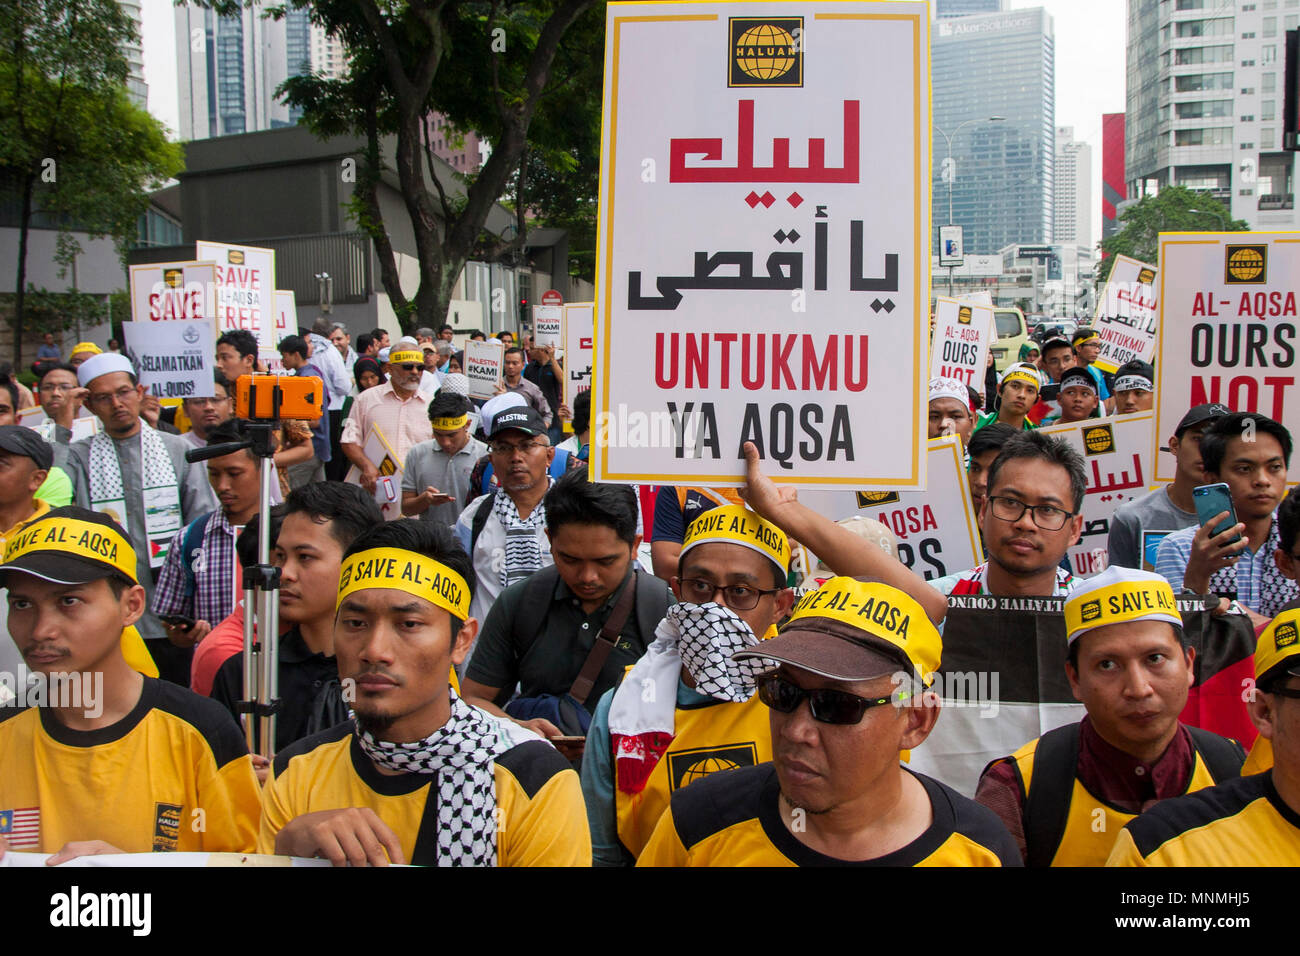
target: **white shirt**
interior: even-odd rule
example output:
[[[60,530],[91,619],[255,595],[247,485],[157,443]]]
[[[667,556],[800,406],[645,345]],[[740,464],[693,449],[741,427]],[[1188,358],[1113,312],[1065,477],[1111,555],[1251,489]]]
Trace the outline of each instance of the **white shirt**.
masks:
[[[469,614],[482,624],[493,604],[504,588],[501,582],[506,543],[506,530],[497,514],[489,516],[471,553],[472,523],[477,510],[494,496],[484,495],[476,499],[461,513],[454,530],[466,552],[470,554],[475,572],[477,585]],[[543,568],[551,566],[553,561],[543,522],[539,522],[536,532]]]
[[[330,394],[329,410],[340,410],[352,387],[353,383],[342,357],[335,346],[325,338],[312,332],[309,337],[312,343],[312,355],[309,360],[321,370]]]

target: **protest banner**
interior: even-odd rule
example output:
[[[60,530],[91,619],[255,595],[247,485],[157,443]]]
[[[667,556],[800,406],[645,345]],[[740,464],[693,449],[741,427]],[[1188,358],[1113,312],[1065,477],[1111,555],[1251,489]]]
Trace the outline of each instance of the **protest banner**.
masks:
[[[963,447],[959,435],[928,440],[927,459],[928,490],[921,492],[852,492],[812,490],[799,492],[799,501],[835,522],[856,515],[875,519],[888,526],[896,537],[900,561],[928,580],[960,572],[978,565],[982,559],[980,538],[965,468]]]
[[[383,434],[377,425],[372,423],[363,445],[363,453],[368,461],[374,464],[379,474],[376,483],[374,498],[386,520],[394,520],[402,517],[401,508],[401,488],[403,461]],[[360,472],[354,464],[344,479],[351,483],[360,484]]]
[[[135,265],[129,266],[129,283],[132,320],[136,322],[156,322],[206,318],[215,320],[217,309],[216,265],[211,262],[188,261]]]
[[[210,397],[215,394],[214,377],[215,362],[213,320],[209,318],[160,321],[135,321],[122,323],[126,354],[136,368],[139,383],[159,398]]]
[[[986,372],[987,358],[994,334],[993,307],[966,300],[938,297],[935,301],[935,325],[931,345],[930,377],[954,379],[970,386],[982,388]]]
[[[1094,364],[1103,371],[1113,373],[1126,362],[1138,359],[1151,362],[1154,354],[1157,322],[1156,267],[1122,255],[1117,255],[1106,285],[1098,301],[1093,326],[1101,340],[1101,350]]]
[[[1127,501],[1146,494],[1152,484],[1152,451],[1153,415],[1150,411],[1042,427],[1040,432],[1063,440],[1084,457],[1087,482],[1082,510],[1083,526],[1081,539],[1067,551],[1072,569],[1077,576],[1088,577],[1105,569],[1108,564],[1109,521],[1115,510]]]
[[[1255,232],[1222,234],[1161,234],[1160,243],[1155,412],[1154,448],[1170,437],[1188,408],[1203,403],[1220,403],[1237,412],[1257,412],[1273,418],[1294,434],[1300,429],[1300,396],[1296,395],[1294,366],[1297,316],[1297,286],[1300,282],[1300,234]],[[1174,480],[1176,465],[1172,455],[1157,455],[1156,479],[1164,483]],[[1300,455],[1291,460],[1287,483],[1300,482]]]
[[[273,296],[275,315],[275,333],[277,342],[285,336],[298,334],[299,327],[296,309],[296,298],[294,290],[273,290]]]
[[[464,373],[469,381],[468,394],[470,398],[486,399],[492,397],[502,382],[504,346],[497,338],[486,341],[468,341],[465,345],[465,362]]]
[[[41,434],[44,439],[52,444],[57,440],[55,433],[55,421],[48,416],[43,406],[37,405],[16,411],[16,423],[32,429]],[[103,429],[99,418],[84,405],[78,409],[71,428],[71,441],[76,441],[82,438],[91,437]]]
[[[593,359],[594,317],[594,303],[572,303],[564,306],[564,328],[565,332],[563,366],[565,373],[562,383],[562,402],[571,408],[576,395],[591,388]],[[563,428],[566,433],[572,433],[572,424],[566,421]]]
[[[774,12],[768,4],[689,3],[611,3],[607,17],[597,288],[601,290],[596,340],[593,471],[596,480],[726,486],[744,483],[743,442],[754,441],[775,481],[810,487],[903,491],[924,488],[929,276],[929,28],[927,8],[920,3],[793,3]]]
[[[549,346],[556,349],[563,347],[564,341],[563,323],[564,319],[564,310],[562,306],[541,305],[535,307],[533,311],[534,327],[533,334],[534,344],[539,347]]]
[[[273,249],[235,245],[199,240],[196,244],[196,259],[215,262],[217,290],[216,331],[218,335],[230,330],[241,329],[253,332],[258,337],[260,358],[275,355],[278,359],[277,348],[280,336],[276,328],[273,295],[275,277]]]

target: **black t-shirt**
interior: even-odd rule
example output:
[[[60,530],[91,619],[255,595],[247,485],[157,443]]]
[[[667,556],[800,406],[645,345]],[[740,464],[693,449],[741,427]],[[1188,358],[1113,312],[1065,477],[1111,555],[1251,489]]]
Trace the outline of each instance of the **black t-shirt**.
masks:
[[[347,719],[347,708],[343,702],[335,657],[312,652],[304,642],[296,626],[278,639],[278,693],[282,704],[276,715],[275,750],[279,751],[298,740],[336,725]],[[217,671],[210,696],[222,704],[238,719],[237,703],[243,698],[243,667],[244,655],[242,651],[228,658]]]
[[[589,615],[552,566],[504,589],[489,611],[465,673],[466,679],[500,689],[496,702],[499,706],[509,700],[517,683],[524,698],[547,694],[563,695],[569,691],[620,594],[621,588]],[[673,599],[666,582],[648,577],[637,594],[637,600],[653,600],[653,607],[638,608],[635,603],[622,629],[616,648],[610,653],[586,701],[590,713],[603,694],[618,683],[627,667],[644,655],[654,633],[644,633],[638,619],[661,621]],[[546,606],[526,606],[528,585],[539,574],[548,583]],[[634,586],[639,574],[630,577],[621,587]]]
[[[530,360],[523,370],[523,377],[537,385],[542,392],[550,407],[555,425],[559,423],[559,407],[561,403],[560,384],[554,372],[549,364],[543,365]]]

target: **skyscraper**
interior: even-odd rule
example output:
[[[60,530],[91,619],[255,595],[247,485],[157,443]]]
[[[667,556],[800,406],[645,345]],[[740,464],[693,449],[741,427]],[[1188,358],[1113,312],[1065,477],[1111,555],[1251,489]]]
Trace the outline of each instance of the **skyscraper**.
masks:
[[[944,19],[986,13],[1002,12],[1005,8],[1005,0],[936,0],[936,19]]]
[[[1054,44],[1052,19],[1041,7],[937,21],[932,36],[932,110],[935,129],[932,198],[933,223],[948,223],[948,187],[942,173],[950,142],[956,173],[952,188],[953,222],[964,227],[965,251],[972,254],[992,254],[1013,243],[1042,243],[1051,240],[1055,138]]]
[[[1127,60],[1126,169],[1128,198],[1137,199],[1174,184],[1205,191],[1230,206],[1232,216],[1260,229],[1295,228],[1293,154],[1282,150],[1281,121],[1285,64],[1285,30],[1300,28],[1300,10],[1290,3],[1219,0],[1180,0],[1175,4],[1153,0],[1129,0]]]
[[[1086,142],[1074,141],[1074,127],[1058,127],[1056,131],[1056,149],[1054,175],[1053,240],[1058,243],[1070,243],[1091,247],[1093,243],[1091,225],[1092,208],[1091,177],[1092,165],[1091,148]]]

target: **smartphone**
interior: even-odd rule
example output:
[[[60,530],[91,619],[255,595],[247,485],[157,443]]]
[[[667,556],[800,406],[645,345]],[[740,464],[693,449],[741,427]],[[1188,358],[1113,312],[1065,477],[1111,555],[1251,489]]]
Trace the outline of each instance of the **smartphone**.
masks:
[[[194,627],[195,621],[187,617],[179,615],[162,615],[159,619],[169,626],[177,628],[183,631],[189,631]]]
[[[1043,385],[1039,392],[1039,400],[1045,402],[1050,402],[1057,401],[1059,397],[1060,386],[1057,382]]]
[[[1203,526],[1217,515],[1226,511],[1230,516],[1212,529],[1211,536],[1216,536],[1235,526],[1238,522],[1228,486],[1224,482],[1194,487],[1193,493],[1198,521]],[[1231,544],[1241,540],[1241,535],[1239,534],[1227,543]]]
[[[585,742],[585,736],[574,736],[560,735],[548,738],[549,741],[553,743],[576,744]]]

